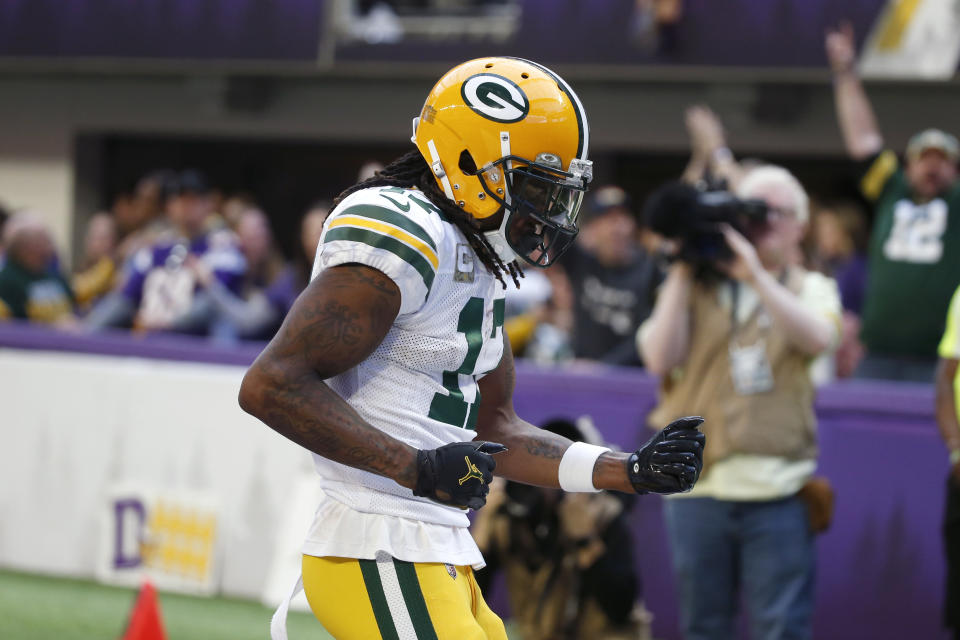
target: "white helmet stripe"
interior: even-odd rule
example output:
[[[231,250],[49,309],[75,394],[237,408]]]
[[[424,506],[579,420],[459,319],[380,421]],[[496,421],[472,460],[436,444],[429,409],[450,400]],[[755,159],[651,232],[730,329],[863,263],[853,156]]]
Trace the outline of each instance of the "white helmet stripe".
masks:
[[[580,159],[585,160],[587,159],[589,143],[589,127],[585,110],[579,98],[572,88],[563,78],[546,67],[539,65],[548,73],[554,76],[561,87],[570,97],[578,116],[578,120],[581,124],[582,128],[583,142],[582,151],[580,155]]]

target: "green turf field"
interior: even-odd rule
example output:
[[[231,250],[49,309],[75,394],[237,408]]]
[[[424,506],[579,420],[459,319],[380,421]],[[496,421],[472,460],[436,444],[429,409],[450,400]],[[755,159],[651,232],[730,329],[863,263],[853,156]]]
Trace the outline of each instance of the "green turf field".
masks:
[[[120,637],[136,595],[135,590],[101,585],[90,581],[58,578],[5,571],[0,571],[0,638],[7,640],[113,640]],[[201,598],[161,592],[160,605],[168,640],[263,640],[269,637],[269,623],[272,611],[254,602],[221,598]],[[288,621],[289,640],[324,639],[331,638],[309,613],[291,612]]]

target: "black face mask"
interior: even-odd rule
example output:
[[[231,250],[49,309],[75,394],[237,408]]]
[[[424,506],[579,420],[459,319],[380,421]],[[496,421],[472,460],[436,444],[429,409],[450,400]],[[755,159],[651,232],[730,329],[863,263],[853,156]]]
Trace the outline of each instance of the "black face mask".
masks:
[[[560,170],[551,165],[560,166],[559,158],[550,154],[540,154],[535,162],[514,156],[504,157],[484,169],[488,170],[499,165],[509,192],[509,199],[500,196],[490,189],[482,171],[476,171],[485,191],[504,207],[506,219],[505,234],[508,245],[518,256],[531,265],[543,268],[552,264],[571,246],[579,231],[576,223],[583,197],[590,179],[589,173],[579,174]]]

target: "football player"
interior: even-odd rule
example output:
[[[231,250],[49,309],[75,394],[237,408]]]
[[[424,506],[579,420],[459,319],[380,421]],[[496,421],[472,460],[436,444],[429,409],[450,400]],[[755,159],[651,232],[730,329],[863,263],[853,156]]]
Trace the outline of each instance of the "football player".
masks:
[[[622,454],[543,431],[520,419],[513,410],[514,364],[503,325],[506,278],[519,285],[521,265],[550,266],[576,238],[578,209],[592,175],[587,117],[577,96],[563,79],[539,64],[516,58],[485,58],[461,64],[440,78],[412,126],[415,149],[341,194],[326,223],[314,264],[312,281],[291,310],[282,328],[246,374],[240,392],[240,406],[281,434],[313,452],[324,495],[303,548],[302,581],[311,608],[324,627],[337,638],[506,638],[502,621],[484,604],[472,572],[484,562],[469,532],[466,510],[483,507],[493,472],[514,481],[574,491],[613,490],[668,493],[690,490],[699,475],[704,440],[695,417],[672,423],[634,454]],[[273,638],[285,638],[283,604],[274,617]]]

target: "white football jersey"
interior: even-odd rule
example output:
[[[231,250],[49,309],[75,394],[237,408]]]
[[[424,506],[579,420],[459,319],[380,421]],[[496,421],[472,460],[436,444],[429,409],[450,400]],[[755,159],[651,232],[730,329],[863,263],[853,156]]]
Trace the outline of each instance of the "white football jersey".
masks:
[[[335,208],[326,222],[313,270],[313,277],[328,268],[348,263],[366,264],[388,275],[399,287],[402,298],[398,317],[378,348],[360,364],[326,382],[372,426],[418,449],[434,449],[445,444],[473,440],[479,400],[477,380],[498,366],[503,353],[504,287],[483,266],[460,231],[420,191],[393,187],[373,187],[353,193]],[[412,491],[387,478],[313,456],[326,497],[355,512],[458,528],[463,534],[469,523],[464,511],[412,495]],[[393,545],[410,546],[414,541],[393,540]],[[365,549],[350,555],[370,553],[380,549]],[[315,521],[313,536],[324,525]]]

